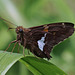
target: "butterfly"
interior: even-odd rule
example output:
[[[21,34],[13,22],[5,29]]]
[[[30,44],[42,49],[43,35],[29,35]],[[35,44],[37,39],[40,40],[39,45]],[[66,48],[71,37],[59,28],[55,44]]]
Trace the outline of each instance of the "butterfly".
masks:
[[[74,33],[74,24],[72,23],[66,22],[63,22],[59,23],[55,23],[42,25],[28,28],[25,28],[21,26],[16,26],[18,27],[14,30],[16,30],[17,38],[17,39],[11,42],[8,47],[9,47],[11,43],[15,43],[15,46],[17,42],[18,44],[23,46],[23,55],[24,53],[24,48],[27,48],[31,52],[38,57],[45,58],[47,58],[49,60],[51,57],[50,53],[51,53],[53,47],[57,44],[70,36]],[[13,50],[15,48],[14,46]],[[6,51],[8,49],[7,47]]]

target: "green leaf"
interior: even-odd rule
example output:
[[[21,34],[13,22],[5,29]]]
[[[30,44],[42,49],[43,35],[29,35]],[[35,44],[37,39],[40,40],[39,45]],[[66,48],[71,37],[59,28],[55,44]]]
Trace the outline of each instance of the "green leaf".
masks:
[[[0,75],[5,75],[6,73],[14,63],[16,63],[19,59],[23,57],[23,55],[22,54],[14,53],[11,54],[10,52],[6,52],[0,51]]]
[[[21,62],[35,75],[68,75],[60,69],[58,67],[51,63],[43,59],[33,57],[29,56],[26,57],[21,59],[20,58],[20,62]]]
[[[46,61],[47,60],[41,59],[41,58],[36,58],[37,57],[27,56],[25,57],[22,54],[18,54],[18,53],[13,53],[12,54],[10,52],[3,52],[3,51],[0,51],[0,75],[5,75],[7,71],[11,68],[11,66],[19,60],[22,63],[35,75],[50,75],[51,74],[51,75],[68,75],[60,69],[48,61]],[[23,57],[24,57],[24,58]],[[20,60],[19,59],[20,59]]]

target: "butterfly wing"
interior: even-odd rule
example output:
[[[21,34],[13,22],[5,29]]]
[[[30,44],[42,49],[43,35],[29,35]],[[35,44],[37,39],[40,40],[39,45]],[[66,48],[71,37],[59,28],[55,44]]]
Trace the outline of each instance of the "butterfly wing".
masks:
[[[32,53],[33,53],[37,56],[44,58],[46,58],[50,59],[50,53],[53,47],[54,46],[65,39],[72,35],[74,31],[74,24],[70,23],[54,23],[52,24],[47,24],[39,26],[28,28],[31,30],[29,36],[30,34],[30,39],[31,37],[30,41],[32,41],[32,44],[30,46],[32,47],[29,47]]]

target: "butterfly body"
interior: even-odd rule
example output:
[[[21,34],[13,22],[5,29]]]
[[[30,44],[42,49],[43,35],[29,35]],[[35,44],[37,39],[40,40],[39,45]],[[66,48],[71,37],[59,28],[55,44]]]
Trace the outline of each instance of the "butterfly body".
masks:
[[[23,28],[22,26],[18,26],[16,29],[17,37],[17,42],[23,46],[23,47],[28,49],[35,55],[39,57],[44,58],[50,59],[51,58],[50,54],[53,47],[57,44],[70,36],[74,33],[74,24],[70,23],[54,23],[52,24],[47,24],[39,26],[28,28]]]

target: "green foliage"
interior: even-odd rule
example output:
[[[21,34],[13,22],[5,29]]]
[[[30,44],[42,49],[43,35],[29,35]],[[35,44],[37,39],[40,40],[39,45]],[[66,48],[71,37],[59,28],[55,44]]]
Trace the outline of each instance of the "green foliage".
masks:
[[[13,53],[11,54],[10,52],[6,52],[0,51],[0,74],[2,75],[6,74],[7,71],[11,68],[14,63],[16,63],[20,58],[20,62],[24,64],[34,75],[50,75],[48,74],[55,75],[66,75],[64,72],[57,67],[51,63],[45,60],[39,58],[28,56],[25,57],[21,54]],[[24,57],[24,58],[23,59],[23,57]],[[22,58],[22,59],[21,60],[21,58]]]
[[[30,57],[23,58],[19,61],[21,62],[35,75],[67,75],[67,74],[53,64],[45,60],[38,58],[32,57],[28,56]]]
[[[0,75],[5,75],[7,71],[11,68],[11,66],[21,58],[24,56],[21,54],[14,53],[16,54],[12,53],[12,55],[10,52],[6,52],[0,51]]]

